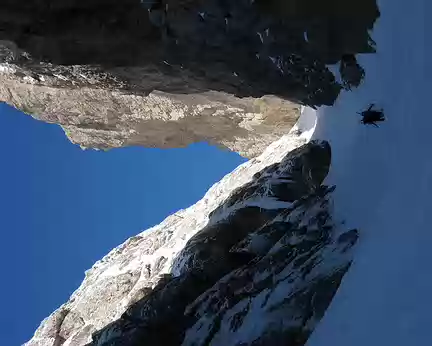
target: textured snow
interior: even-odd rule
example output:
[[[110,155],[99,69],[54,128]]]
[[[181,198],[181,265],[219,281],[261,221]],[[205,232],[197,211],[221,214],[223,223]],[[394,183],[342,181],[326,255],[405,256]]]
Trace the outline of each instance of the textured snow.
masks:
[[[224,316],[221,322],[221,328],[216,335],[211,345],[235,345],[245,343],[249,343],[263,335],[264,332],[268,326],[269,320],[267,317],[266,323],[263,323],[263,307],[266,297],[270,290],[264,290],[249,301],[243,300],[237,304],[236,309]],[[242,310],[245,304],[250,306],[247,314],[243,322],[239,328],[235,333],[233,333],[230,326],[234,313]],[[183,345],[187,345],[187,338],[183,344]]]
[[[0,63],[0,75],[1,73],[6,74],[12,74],[16,72],[16,69],[11,65],[6,63],[2,63],[1,65]]]
[[[430,273],[432,254],[430,247],[432,238],[430,217],[432,213],[432,164],[429,139],[432,128],[432,118],[424,101],[430,100],[430,70],[431,46],[426,34],[431,31],[430,22],[432,3],[428,0],[379,0],[381,15],[372,35],[377,44],[377,54],[360,56],[359,62],[366,70],[366,80],[356,91],[343,93],[334,107],[318,109],[318,122],[314,138],[328,139],[332,147],[332,167],[326,182],[337,186],[334,195],[335,217],[346,219],[349,226],[359,228],[361,236],[355,252],[354,261],[325,316],[309,340],[308,346],[421,345],[430,345],[430,316],[432,304],[432,277]],[[376,103],[378,107],[383,107],[387,120],[377,128],[360,125],[356,112],[365,108],[371,103]]]

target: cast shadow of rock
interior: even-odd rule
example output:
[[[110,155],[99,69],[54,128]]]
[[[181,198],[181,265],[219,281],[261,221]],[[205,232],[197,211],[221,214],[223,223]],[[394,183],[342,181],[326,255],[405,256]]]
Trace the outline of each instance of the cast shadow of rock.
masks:
[[[331,156],[330,145],[326,142],[313,141],[287,154],[281,162],[271,165],[254,175],[252,181],[234,191],[224,203],[211,213],[208,225],[190,239],[174,261],[171,275],[166,275],[151,292],[128,308],[121,318],[92,335],[94,345],[168,345],[303,345],[326,310],[352,260],[351,249],[358,239],[357,230],[345,230],[342,225],[336,224],[331,218],[331,193],[335,188],[321,185],[330,168]]]

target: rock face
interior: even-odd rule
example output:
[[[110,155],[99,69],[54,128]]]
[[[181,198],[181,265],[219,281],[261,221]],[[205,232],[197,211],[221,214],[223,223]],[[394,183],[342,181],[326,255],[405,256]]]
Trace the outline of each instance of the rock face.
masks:
[[[332,105],[342,88],[350,89],[359,85],[365,74],[354,55],[375,52],[368,32],[379,15],[375,0],[88,0],[30,0],[26,1],[2,0],[0,19],[0,99],[41,120],[61,125],[70,139],[81,146],[104,149],[130,145],[157,147],[177,147],[200,141],[206,141],[254,158],[214,185],[202,200],[190,208],[175,213],[159,225],[130,239],[99,261],[87,272],[84,281],[67,302],[43,322],[27,346],[134,345],[273,345],[303,345],[323,315],[351,262],[351,249],[359,234],[332,220],[332,187],[322,185],[332,160],[329,143],[316,141],[306,144],[306,138],[296,126],[290,134],[273,143],[292,128],[299,115],[299,105]],[[327,66],[342,61],[339,67],[342,80],[339,84]]]
[[[258,155],[271,143],[290,130],[298,118],[300,109],[299,105],[273,96],[265,96],[258,99],[250,98],[240,98],[220,92],[209,92],[198,94],[169,94],[157,90],[146,96],[129,91],[119,90],[109,84],[105,89],[104,81],[98,81],[100,72],[78,66],[58,68],[61,72],[50,75],[54,70],[53,66],[43,65],[37,67],[44,70],[36,76],[31,72],[34,68],[25,69],[10,64],[3,66],[4,72],[0,74],[0,99],[43,121],[60,124],[71,141],[86,148],[108,149],[117,147],[138,145],[161,148],[184,147],[192,143],[204,141],[237,152],[246,157],[253,157]],[[65,85],[70,76],[69,69],[81,79],[87,78],[97,84],[71,87]],[[37,81],[36,77],[44,82]]]
[[[333,221],[331,215],[331,187],[322,185],[331,163],[331,151],[328,143],[315,141],[305,144],[305,138],[296,127],[292,132],[271,145],[262,155],[242,165],[213,186],[200,202],[169,217],[159,225],[132,238],[111,252],[89,270],[81,286],[68,301],[43,322],[27,345],[156,345],[303,345],[328,306],[351,262],[351,249],[358,237],[357,230],[348,230]]]
[[[325,64],[336,64],[342,57],[375,51],[368,33],[379,14],[375,0],[340,1],[336,0],[234,0],[125,0],[120,2],[115,0],[30,0],[26,1],[2,0],[0,19],[0,99],[42,120],[62,125],[70,139],[81,146],[105,149],[136,144],[152,147],[177,147],[200,141],[206,141],[238,152],[246,157],[254,157],[263,151],[266,146],[289,131],[298,116],[297,104],[320,105],[333,103],[341,88]]]

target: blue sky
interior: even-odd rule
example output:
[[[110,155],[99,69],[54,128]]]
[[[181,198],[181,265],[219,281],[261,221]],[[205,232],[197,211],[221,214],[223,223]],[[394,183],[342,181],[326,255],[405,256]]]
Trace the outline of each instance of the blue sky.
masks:
[[[68,142],[59,126],[42,123],[0,102],[0,229],[2,238],[0,256],[2,267],[0,291],[0,332],[2,346],[18,345],[29,339],[41,321],[66,300],[79,285],[84,277],[84,272],[111,249],[138,232],[160,222],[171,213],[195,203],[213,183],[245,160],[235,154],[202,144],[193,145],[186,149],[173,149],[167,150],[136,148],[126,148],[102,152],[91,150],[84,151]]]

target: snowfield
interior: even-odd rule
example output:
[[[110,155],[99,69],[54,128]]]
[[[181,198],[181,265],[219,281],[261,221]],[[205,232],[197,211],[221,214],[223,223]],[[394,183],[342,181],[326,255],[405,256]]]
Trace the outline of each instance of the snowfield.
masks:
[[[312,138],[327,139],[332,145],[332,166],[326,183],[336,185],[334,196],[335,218],[346,220],[348,227],[359,228],[360,240],[355,250],[354,263],[344,278],[337,294],[323,319],[308,341],[308,346],[421,345],[431,345],[430,328],[432,301],[432,229],[430,219],[432,215],[432,149],[429,138],[432,131],[432,117],[427,102],[431,97],[430,79],[431,45],[426,33],[431,32],[432,1],[427,0],[378,0],[381,14],[372,34],[377,44],[377,54],[359,56],[359,63],[366,69],[366,78],[362,85],[351,92],[344,92],[333,107],[325,107],[318,110],[318,122]],[[368,107],[372,103],[383,109],[387,120],[377,128],[360,124],[360,116],[355,113]]]

